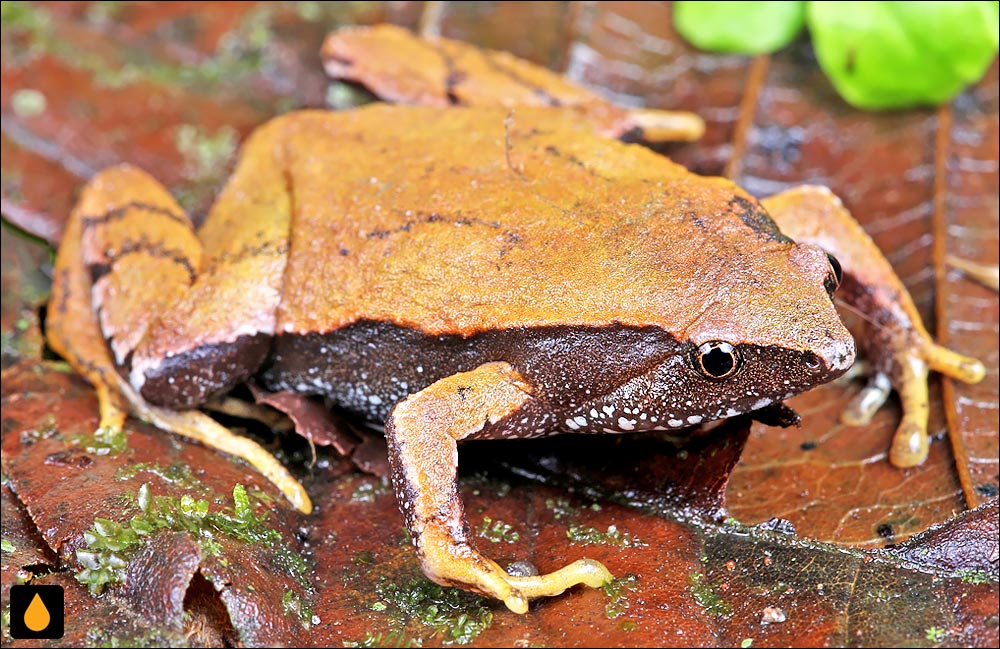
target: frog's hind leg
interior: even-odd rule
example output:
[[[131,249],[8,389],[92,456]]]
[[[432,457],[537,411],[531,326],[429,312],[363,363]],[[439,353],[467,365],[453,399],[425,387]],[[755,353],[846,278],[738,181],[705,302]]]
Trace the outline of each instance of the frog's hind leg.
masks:
[[[889,457],[894,466],[902,468],[920,465],[928,455],[927,423],[929,410],[927,380],[929,368],[968,383],[979,382],[985,376],[985,367],[978,360],[958,354],[935,343],[926,330],[911,297],[885,257],[834,194],[824,187],[802,186],[761,201],[782,232],[799,242],[816,245],[834,256],[843,266],[844,282],[837,296],[865,318],[866,334],[858,338],[875,371],[874,379],[851,404],[841,418],[851,426],[866,423],[885,400],[890,382],[900,395],[903,416],[894,436]]]
[[[521,106],[544,106],[576,111],[581,119],[592,122],[601,132],[614,137],[639,137],[646,142],[692,141],[702,138],[705,130],[704,120],[694,113],[629,107],[616,105],[546,68],[503,52],[485,50],[468,43],[444,38],[422,38],[399,26],[385,24],[369,27],[347,27],[330,34],[323,45],[322,54],[326,71],[330,77],[360,84],[391,103],[437,106],[494,106],[512,109]]]
[[[239,437],[198,411],[174,412],[151,405],[122,378],[135,352],[147,338],[150,330],[187,297],[202,268],[202,249],[186,215],[161,185],[139,169],[124,165],[102,171],[87,184],[69,220],[57,256],[46,333],[51,346],[95,386],[100,404],[101,427],[112,432],[121,429],[128,411],[161,427],[244,459],[275,483],[298,508],[309,511],[309,500],[301,486],[268,452],[251,440]]]
[[[579,560],[547,575],[521,577],[508,575],[500,566],[476,550],[457,487],[457,442],[514,413],[532,398],[531,388],[508,363],[486,363],[475,370],[444,378],[396,405],[385,425],[393,480],[399,502],[425,574],[437,583],[461,587],[503,600],[509,609],[518,613],[526,613],[529,598],[557,595],[573,585],[582,583],[596,588],[612,578],[604,565],[592,560]]]

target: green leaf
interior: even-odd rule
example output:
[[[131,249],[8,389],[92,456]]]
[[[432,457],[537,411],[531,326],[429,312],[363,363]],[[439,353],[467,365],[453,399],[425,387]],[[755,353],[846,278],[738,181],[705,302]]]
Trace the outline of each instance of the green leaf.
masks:
[[[819,63],[843,98],[853,105],[864,108],[897,108],[925,104],[935,105],[949,100],[969,84],[979,80],[992,62],[998,46],[997,4],[989,1],[879,2],[840,2],[819,1],[808,3],[807,18]]]
[[[687,40],[699,48],[710,51],[748,54],[769,53],[781,48],[791,42],[803,28],[805,17],[805,2],[742,1],[738,2],[705,2],[679,1],[674,3],[673,18],[675,28]]]

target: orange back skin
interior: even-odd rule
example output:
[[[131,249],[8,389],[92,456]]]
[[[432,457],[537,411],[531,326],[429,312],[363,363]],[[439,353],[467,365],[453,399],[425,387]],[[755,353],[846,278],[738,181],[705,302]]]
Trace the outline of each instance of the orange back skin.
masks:
[[[567,114],[549,109],[425,108],[378,105],[344,113],[304,112],[281,118],[293,207],[291,239],[275,333],[324,333],[364,320],[390,323],[430,334],[471,334],[522,327],[631,325],[659,327],[681,341],[719,340],[813,352],[825,357],[824,344],[842,327],[823,285],[832,270],[820,250],[795,244],[780,234],[756,200],[725,179],[700,177],[644,148],[604,139]]]

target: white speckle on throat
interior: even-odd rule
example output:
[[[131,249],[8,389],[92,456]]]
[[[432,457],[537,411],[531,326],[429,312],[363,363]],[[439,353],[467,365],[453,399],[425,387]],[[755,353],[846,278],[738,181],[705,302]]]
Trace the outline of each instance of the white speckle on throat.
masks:
[[[688,424],[693,425],[699,424],[704,418],[700,415],[690,415],[687,419]]]
[[[623,417],[619,417],[617,421],[619,427],[623,430],[630,431],[635,429],[636,420],[627,419]]]

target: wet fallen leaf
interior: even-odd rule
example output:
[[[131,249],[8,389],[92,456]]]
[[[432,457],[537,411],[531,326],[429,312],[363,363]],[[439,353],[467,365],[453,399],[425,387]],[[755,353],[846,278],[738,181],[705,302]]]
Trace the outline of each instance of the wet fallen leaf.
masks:
[[[67,644],[197,644],[424,645],[467,641],[474,645],[849,645],[997,645],[997,297],[943,264],[946,253],[981,263],[997,263],[997,69],[946,109],[872,116],[840,103],[802,45],[761,60],[694,53],[672,32],[669,3],[428,3],[363,3],[113,4],[5,2],[2,47],[3,341],[3,603],[16,582],[61,583],[67,592]],[[53,242],[84,178],[108,163],[135,161],[166,183],[198,216],[216,193],[241,137],[275,112],[338,100],[322,75],[318,51],[328,29],[384,20],[520,53],[559,70],[619,103],[697,111],[707,122],[703,141],[659,148],[701,173],[730,173],[760,196],[803,181],[828,183],[873,233],[944,340],[986,361],[991,374],[978,386],[944,384],[934,395],[932,429],[940,431],[926,465],[900,473],[883,460],[898,414],[890,407],[865,429],[845,428],[836,418],[859,384],[830,385],[790,403],[803,415],[803,428],[729,425],[682,448],[657,436],[469,444],[461,450],[462,492],[477,541],[503,562],[529,561],[543,571],[587,555],[605,562],[618,578],[606,591],[575,589],[518,617],[491,602],[431,585],[421,575],[391,491],[383,481],[349,468],[332,452],[318,448],[314,467],[308,447],[292,436],[280,439],[286,461],[303,479],[318,509],[308,519],[292,514],[259,475],[216,454],[131,420],[125,442],[95,438],[96,403],[89,388],[58,361],[43,360],[37,307],[45,298],[46,248],[13,235],[8,223]],[[210,544],[200,528],[159,527],[130,553],[123,585],[108,585],[98,598],[75,578],[103,539],[127,525],[159,524],[139,503],[149,499],[197,518],[201,499],[217,524],[240,519],[233,489],[244,484],[261,540],[216,531]],[[32,646],[9,638],[4,626],[3,645]],[[308,570],[291,575],[300,559]]]

